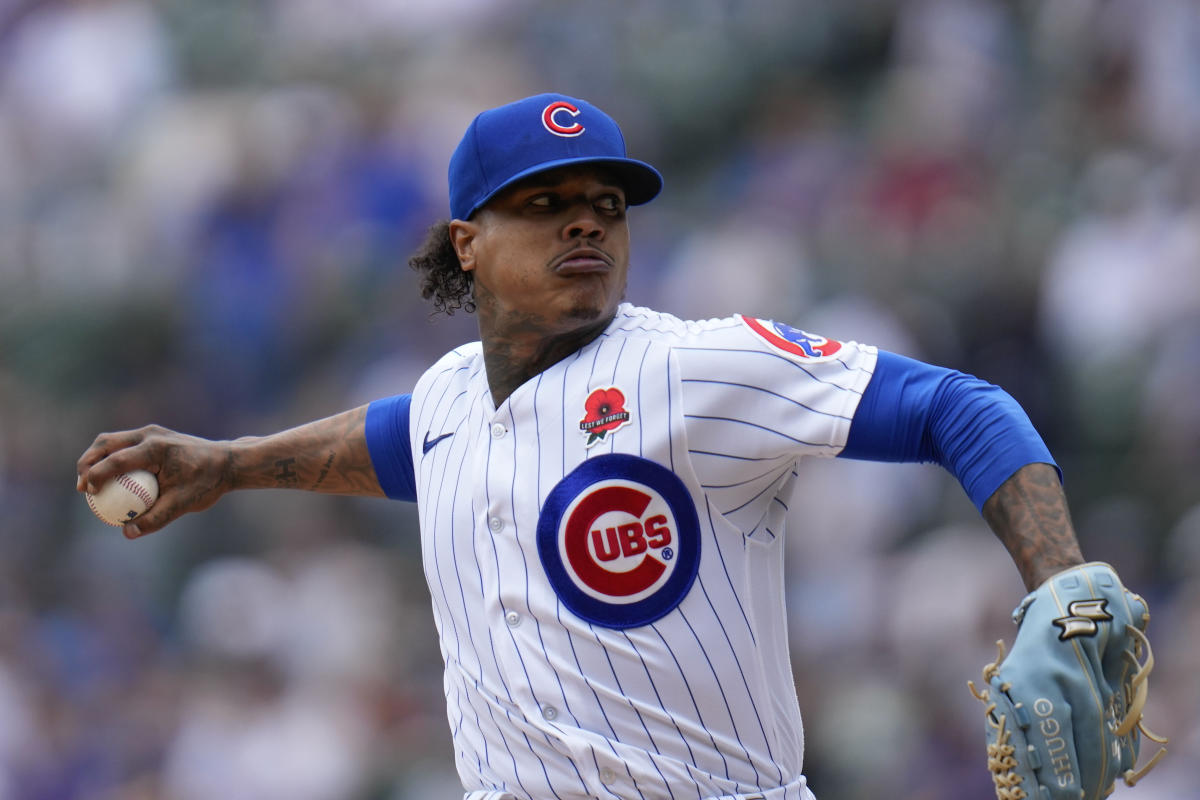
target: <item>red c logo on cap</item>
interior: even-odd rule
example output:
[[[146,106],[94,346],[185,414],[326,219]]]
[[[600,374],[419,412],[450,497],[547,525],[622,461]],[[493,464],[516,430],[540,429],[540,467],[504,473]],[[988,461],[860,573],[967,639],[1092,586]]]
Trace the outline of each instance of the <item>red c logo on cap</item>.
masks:
[[[577,122],[573,122],[568,126],[564,126],[555,121],[557,113],[565,111],[572,117],[578,116],[581,112],[577,107],[567,101],[557,101],[548,105],[542,112],[542,123],[549,132],[555,135],[565,137],[575,137],[583,133],[585,129],[583,125]]]

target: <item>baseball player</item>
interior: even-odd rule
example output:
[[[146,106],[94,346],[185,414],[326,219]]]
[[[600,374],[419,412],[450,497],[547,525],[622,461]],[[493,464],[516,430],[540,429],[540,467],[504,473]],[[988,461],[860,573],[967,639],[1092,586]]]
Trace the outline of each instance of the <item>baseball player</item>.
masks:
[[[1008,550],[1029,589],[1082,562],[1053,459],[1021,409],[1007,393],[976,378],[848,341],[837,341],[776,321],[741,315],[696,323],[623,302],[630,252],[627,209],[654,199],[663,183],[654,167],[628,157],[619,127],[605,112],[578,98],[546,93],[486,111],[473,120],[449,163],[450,220],[434,226],[412,264],[423,274],[422,293],[443,311],[463,307],[477,314],[481,340],[448,352],[406,393],[270,436],[216,442],[153,427],[99,436],[77,462],[80,491],[136,467],[157,472],[162,494],[152,509],[123,529],[130,539],[158,530],[185,512],[205,509],[230,489],[282,486],[418,502],[424,565],[445,664],[444,687],[457,767],[470,800],[609,798],[812,798],[803,771],[803,730],[789,662],[783,584],[784,520],[799,458],[813,456],[939,463],[954,474]]]

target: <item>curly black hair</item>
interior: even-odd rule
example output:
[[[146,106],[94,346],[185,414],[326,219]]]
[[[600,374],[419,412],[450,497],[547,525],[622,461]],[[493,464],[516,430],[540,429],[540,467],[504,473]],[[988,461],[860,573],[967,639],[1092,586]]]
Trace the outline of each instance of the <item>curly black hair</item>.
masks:
[[[473,297],[473,273],[463,270],[451,240],[449,230],[449,220],[442,220],[432,225],[428,230],[424,241],[408,261],[410,267],[422,274],[420,287],[422,297],[433,302],[435,311],[452,315],[455,310],[462,309],[468,313],[474,312],[476,307]]]

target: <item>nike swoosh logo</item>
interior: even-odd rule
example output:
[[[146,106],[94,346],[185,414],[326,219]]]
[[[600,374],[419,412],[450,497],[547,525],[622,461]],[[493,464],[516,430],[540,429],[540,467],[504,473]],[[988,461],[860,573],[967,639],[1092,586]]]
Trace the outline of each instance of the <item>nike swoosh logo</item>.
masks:
[[[452,432],[442,434],[432,439],[429,438],[429,432],[427,431],[424,437],[423,446],[423,454],[427,453],[441,441],[454,435]]]

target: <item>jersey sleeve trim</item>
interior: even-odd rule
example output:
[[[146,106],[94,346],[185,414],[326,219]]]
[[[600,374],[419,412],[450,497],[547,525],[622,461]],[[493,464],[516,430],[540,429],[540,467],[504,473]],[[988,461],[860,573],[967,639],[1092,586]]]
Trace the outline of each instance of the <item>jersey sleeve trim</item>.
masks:
[[[877,461],[937,463],[954,475],[979,510],[999,486],[1025,464],[1046,463],[1059,468],[1023,409],[1008,393],[996,386],[964,373],[928,364],[880,350],[873,377],[868,384],[851,423],[847,444],[839,455],[846,458]]]
[[[411,395],[403,394],[371,402],[368,407],[365,423],[365,433],[368,450],[380,485],[388,498],[416,502],[415,474],[410,435],[410,421]]]

